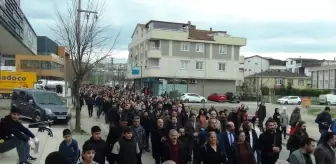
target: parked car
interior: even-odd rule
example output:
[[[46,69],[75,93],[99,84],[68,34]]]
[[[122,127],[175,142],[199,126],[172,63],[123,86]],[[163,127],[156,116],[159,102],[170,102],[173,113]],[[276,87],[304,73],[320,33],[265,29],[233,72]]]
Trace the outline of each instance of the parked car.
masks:
[[[214,94],[210,94],[208,97],[209,102],[210,101],[219,102],[226,102],[227,100],[227,98],[225,94],[217,93],[212,93]]]
[[[34,122],[47,121],[51,120],[56,121],[68,122],[71,118],[71,114],[68,107],[66,105],[55,92],[37,89],[29,89],[15,88],[12,93],[12,99],[11,104],[12,108],[19,108],[21,111],[21,117],[30,119],[34,121]]]
[[[238,94],[231,92],[226,92],[225,94],[227,98],[227,101],[232,103],[236,102],[234,103],[240,103],[240,96]]]
[[[327,105],[332,105],[336,104],[336,95],[330,94],[326,94],[324,95],[320,95],[318,100],[320,105],[326,104]]]
[[[301,103],[301,98],[297,96],[284,96],[286,97],[279,98],[277,101],[278,104],[291,104],[300,105]]]
[[[199,102],[203,103],[207,102],[207,99],[206,98],[195,93],[184,93],[183,95],[182,93],[181,99],[182,101],[187,103],[190,102]]]

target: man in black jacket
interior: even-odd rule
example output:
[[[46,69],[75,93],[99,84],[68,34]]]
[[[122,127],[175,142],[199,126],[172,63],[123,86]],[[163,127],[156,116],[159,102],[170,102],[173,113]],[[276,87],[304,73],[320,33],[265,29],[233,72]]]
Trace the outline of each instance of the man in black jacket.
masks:
[[[28,143],[29,139],[32,138],[37,142],[38,142],[37,138],[34,135],[30,130],[25,127],[19,122],[20,114],[21,113],[19,109],[14,107],[11,110],[10,114],[1,119],[0,126],[0,153],[3,153],[12,150],[13,148],[17,148],[17,150],[19,158],[19,164],[31,164],[27,161],[33,161],[37,159],[35,158],[30,156],[29,153],[30,147]]]
[[[96,152],[93,160],[99,164],[105,164],[105,160],[106,154],[105,150],[107,145],[105,141],[101,138],[101,130],[99,126],[93,126],[91,129],[91,134],[92,134],[91,138],[84,143],[84,145],[89,144],[95,146],[95,152]]]
[[[121,164],[139,164],[141,163],[141,159],[140,150],[137,142],[135,141],[137,140],[132,139],[133,135],[133,132],[131,128],[129,127],[124,127],[123,131],[123,135],[114,145],[112,151],[112,164],[116,163]]]
[[[113,125],[111,126],[106,140],[107,144],[106,151],[108,159],[109,162],[112,163],[111,155],[111,151],[115,143],[121,138],[123,130],[123,128],[127,126],[128,121],[127,118],[123,117],[122,117],[119,122],[119,125]]]
[[[275,164],[279,157],[282,147],[282,140],[281,135],[277,135],[276,129],[275,126],[275,121],[273,120],[268,120],[266,123],[266,131],[260,135],[260,136],[257,142],[257,148],[261,153],[261,164]]]

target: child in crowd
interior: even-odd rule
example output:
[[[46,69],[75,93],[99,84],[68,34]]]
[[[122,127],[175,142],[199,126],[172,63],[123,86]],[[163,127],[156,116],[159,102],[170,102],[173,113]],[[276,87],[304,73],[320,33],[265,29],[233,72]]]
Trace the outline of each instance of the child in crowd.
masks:
[[[88,143],[86,143],[83,145],[82,154],[82,161],[77,164],[98,164],[97,162],[93,161],[95,154],[95,148],[92,144]]]
[[[79,157],[80,154],[78,146],[78,142],[74,139],[72,138],[72,134],[70,130],[69,129],[65,129],[64,131],[63,129],[63,136],[64,140],[60,143],[59,149],[59,153],[60,152],[66,156],[71,163],[72,164],[77,164]]]

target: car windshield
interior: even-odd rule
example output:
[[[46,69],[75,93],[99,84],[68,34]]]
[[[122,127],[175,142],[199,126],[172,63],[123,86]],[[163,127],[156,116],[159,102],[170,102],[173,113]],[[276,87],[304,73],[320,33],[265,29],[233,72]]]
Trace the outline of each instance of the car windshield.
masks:
[[[289,97],[287,95],[286,97],[282,97],[281,99],[289,99]]]
[[[44,92],[34,92],[35,101],[39,104],[43,104],[56,105],[64,105],[64,103],[56,93]]]

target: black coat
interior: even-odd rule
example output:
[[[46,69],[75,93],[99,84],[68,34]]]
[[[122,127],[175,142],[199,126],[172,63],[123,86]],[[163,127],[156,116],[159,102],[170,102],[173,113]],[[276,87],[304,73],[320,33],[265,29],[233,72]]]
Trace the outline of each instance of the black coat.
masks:
[[[106,145],[106,143],[103,139],[99,140],[93,140],[92,137],[84,143],[85,144],[83,145],[88,144],[95,146],[95,152],[96,152],[94,157],[94,161],[95,161],[100,164],[105,164],[105,158],[107,155],[105,150],[106,150],[107,143]]]
[[[161,140],[163,136],[164,138],[165,134],[165,129],[162,129],[154,128],[151,133],[152,153],[153,158],[156,158],[161,156],[163,154],[161,154],[163,146],[165,142],[162,142]]]
[[[241,159],[240,152],[240,147],[238,143],[236,143],[232,145],[232,150],[233,154],[231,155],[233,155],[232,159],[232,164],[240,164],[240,157]],[[254,154],[254,150],[253,150],[248,142],[244,142],[246,143],[241,143],[246,145],[249,153],[249,156],[250,160],[249,158],[250,163],[248,164],[256,164],[256,162]]]
[[[300,144],[302,140],[307,138],[309,137],[306,131],[298,130],[296,130],[289,138],[287,142],[287,148],[290,152],[291,153],[300,148]]]
[[[217,151],[215,152],[211,147],[209,144],[205,144],[205,145],[201,147],[200,152],[200,154],[199,163],[203,162],[203,164],[226,164],[228,163],[227,158],[224,152],[220,147],[221,146],[217,145]]]
[[[267,163],[272,164],[276,162],[279,157],[279,154],[281,153],[277,153],[273,151],[273,147],[279,147],[281,152],[282,146],[282,142],[281,133],[279,133],[279,131],[271,133],[270,131],[265,131],[264,133],[260,134],[259,138],[257,142],[257,148],[261,153],[262,164],[263,163]]]

